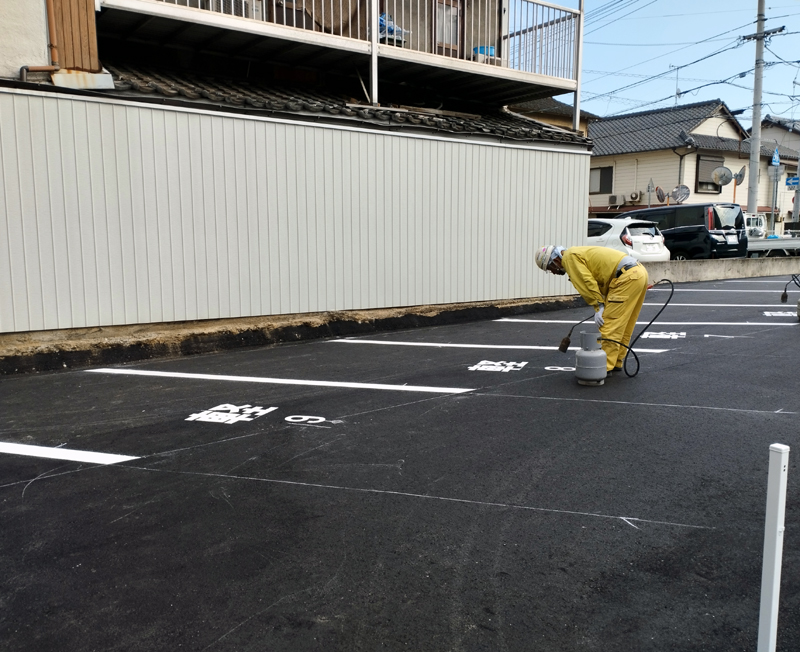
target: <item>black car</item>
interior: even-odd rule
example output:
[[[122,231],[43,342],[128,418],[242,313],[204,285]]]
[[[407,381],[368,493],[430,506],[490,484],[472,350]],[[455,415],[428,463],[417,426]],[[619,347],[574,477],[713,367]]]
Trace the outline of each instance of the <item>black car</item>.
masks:
[[[666,247],[670,250],[672,260],[747,257],[747,233],[744,216],[739,205],[724,203],[708,203],[706,204],[684,204],[637,210],[620,214],[618,218],[634,218],[655,222],[664,237]]]

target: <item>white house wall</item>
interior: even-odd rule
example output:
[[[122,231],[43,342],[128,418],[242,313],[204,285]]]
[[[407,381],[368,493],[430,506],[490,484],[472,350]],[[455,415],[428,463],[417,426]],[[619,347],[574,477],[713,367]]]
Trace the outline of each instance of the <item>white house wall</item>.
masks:
[[[84,98],[4,90],[0,94],[0,273],[6,280],[0,291],[0,332],[175,321],[551,296],[575,292],[564,278],[543,274],[533,263],[534,248],[547,243],[580,244],[584,243],[589,157],[585,152],[464,142]]]
[[[20,68],[24,66],[39,66],[50,65],[48,50],[47,20],[45,8],[45,0],[0,0],[0,78],[18,79]]]
[[[690,188],[691,194],[685,203],[724,202],[735,202],[743,205],[747,204],[747,170],[749,163],[748,158],[741,158],[735,153],[711,153],[724,158],[724,163],[735,175],[744,165],[745,169],[745,180],[743,185],[736,187],[735,192],[733,183],[723,186],[721,193],[695,193],[697,169],[697,154],[693,152],[684,157],[680,177],[678,173],[679,157],[670,151],[653,152],[591,158],[591,168],[613,166],[613,194],[624,194],[627,198],[633,190],[642,191],[642,201],[627,204],[632,209],[647,207],[647,182],[652,178],[655,185],[668,192],[681,183]],[[772,198],[772,187],[767,178],[768,159],[760,161],[759,205],[770,205]],[[786,190],[784,174],[779,184],[777,206],[781,215],[785,216],[791,210],[793,191]],[[610,194],[594,194],[589,196],[589,205],[593,207],[608,207]],[[796,166],[793,162],[787,166],[787,172],[796,173]],[[654,205],[658,203],[654,192],[650,199]]]
[[[722,116],[724,117],[713,117],[705,120],[697,127],[691,131],[692,134],[716,136],[725,138],[740,139],[741,133],[734,125],[731,118]]]
[[[774,148],[774,143],[800,152],[800,134],[796,131],[791,132],[783,128],[772,126],[762,126],[761,136],[763,145],[768,145]]]

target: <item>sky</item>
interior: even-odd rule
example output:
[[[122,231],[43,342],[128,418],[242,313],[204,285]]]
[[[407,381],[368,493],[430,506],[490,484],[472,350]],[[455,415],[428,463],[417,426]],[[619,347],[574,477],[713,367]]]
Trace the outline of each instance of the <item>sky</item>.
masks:
[[[737,118],[746,129],[751,125],[756,41],[742,41],[741,37],[756,33],[757,0],[729,0],[725,2],[703,2],[696,0],[585,0],[585,18],[581,102],[581,109],[603,117],[720,99],[733,111],[745,109]],[[800,120],[800,0],[766,0],[766,30],[785,26],[783,34],[770,37],[766,42],[762,105],[762,114]],[[577,0],[555,3],[577,9]],[[571,104],[572,94],[557,98]],[[682,93],[676,97],[676,88]]]

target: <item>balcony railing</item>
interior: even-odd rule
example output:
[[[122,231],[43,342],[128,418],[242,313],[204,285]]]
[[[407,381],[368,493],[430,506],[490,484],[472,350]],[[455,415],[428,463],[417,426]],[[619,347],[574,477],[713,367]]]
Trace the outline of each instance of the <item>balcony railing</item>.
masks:
[[[373,0],[378,8],[378,43],[424,53],[519,71],[572,80],[577,80],[577,56],[576,45],[580,11],[529,0]],[[369,0],[160,0],[165,3],[205,10],[242,18],[365,41],[369,41],[370,9],[374,4]]]

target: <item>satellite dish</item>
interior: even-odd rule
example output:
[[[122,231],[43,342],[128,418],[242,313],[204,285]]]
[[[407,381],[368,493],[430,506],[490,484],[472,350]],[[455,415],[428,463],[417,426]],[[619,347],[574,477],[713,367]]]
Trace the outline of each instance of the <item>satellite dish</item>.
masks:
[[[679,185],[671,191],[670,195],[678,205],[684,201],[689,198],[691,192],[688,186],[684,185]]]
[[[746,168],[744,165],[739,172],[733,177],[735,182],[736,187],[737,186],[742,184],[744,179]]]
[[[666,198],[666,196],[664,192],[660,187],[656,187],[655,192],[656,190],[656,195],[659,202],[664,202]]]
[[[724,166],[719,166],[712,171],[712,179],[715,184],[720,186],[724,186],[729,184],[733,179],[733,175],[730,169]]]

